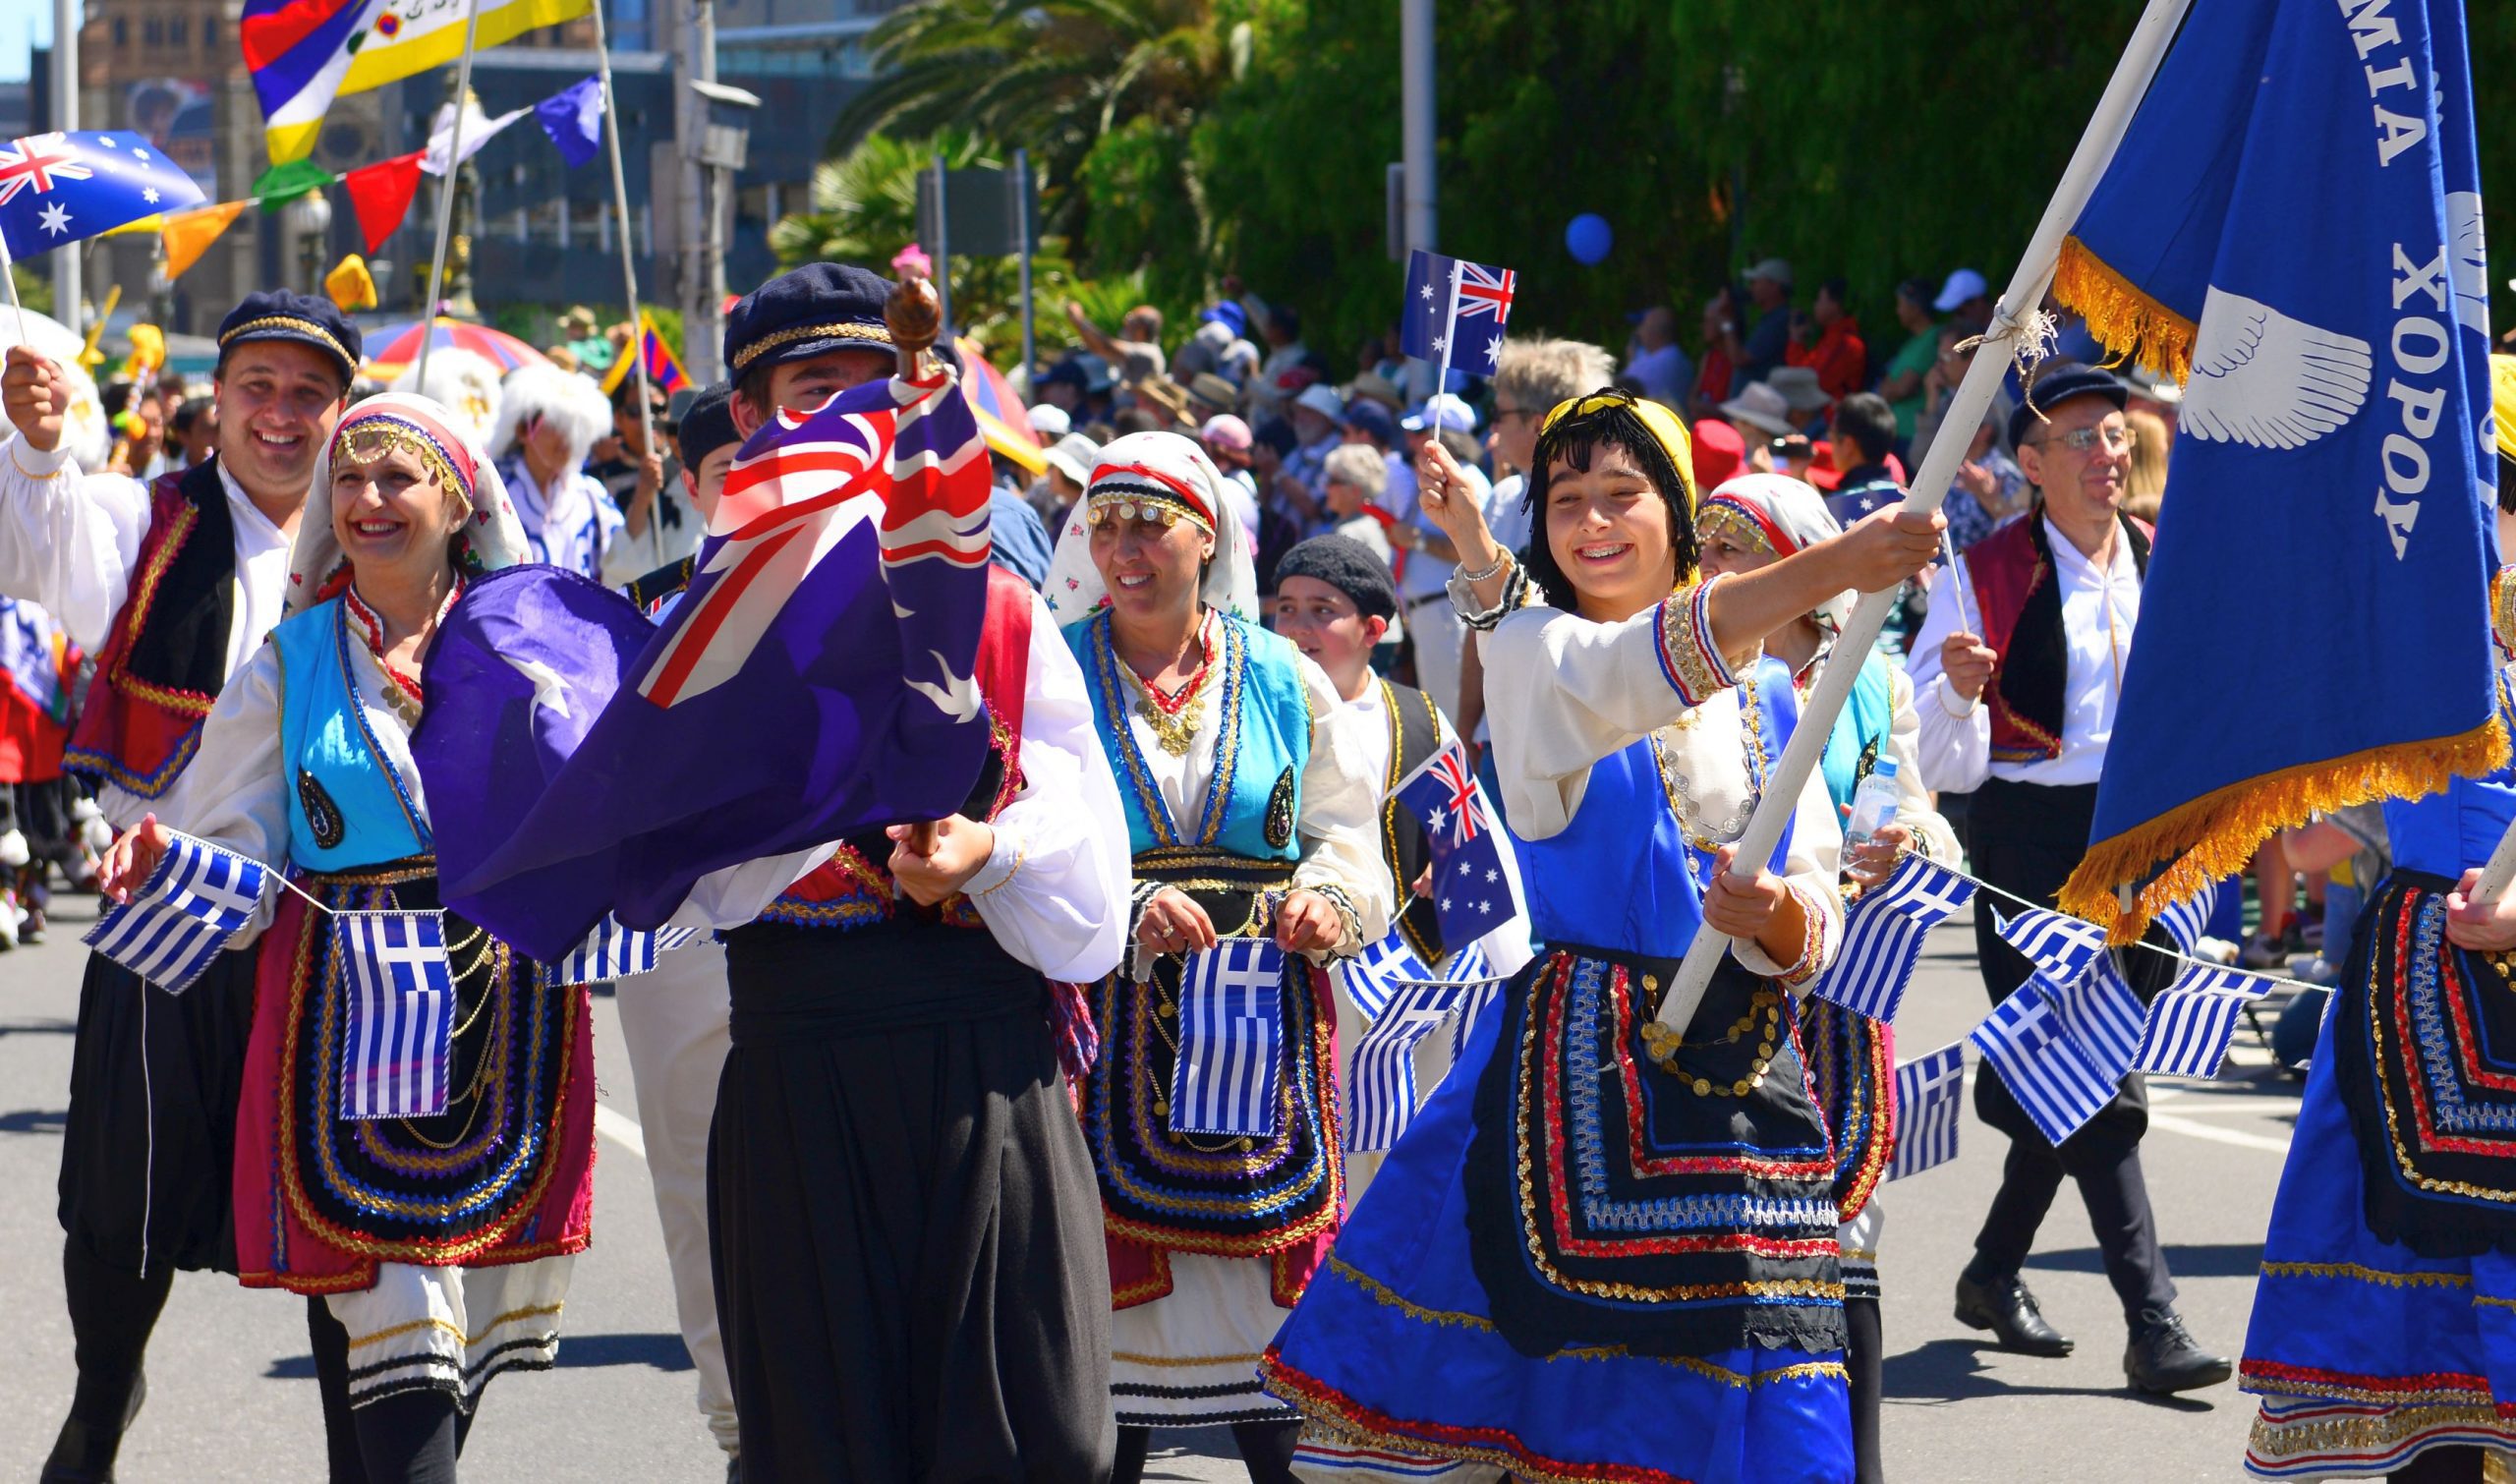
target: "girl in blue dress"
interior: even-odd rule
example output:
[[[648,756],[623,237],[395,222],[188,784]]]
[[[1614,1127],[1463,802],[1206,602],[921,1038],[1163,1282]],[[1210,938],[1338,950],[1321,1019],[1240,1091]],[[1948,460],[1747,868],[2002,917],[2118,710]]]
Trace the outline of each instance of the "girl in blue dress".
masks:
[[[1784,684],[1758,684],[1750,660],[1765,636],[1845,589],[1886,588],[1926,562],[1938,518],[1888,516],[1754,574],[1697,582],[1688,436],[1667,409],[1610,392],[1563,403],[1545,420],[1528,497],[1538,524],[1518,564],[1497,547],[1447,456],[1427,450],[1421,497],[1461,552],[1453,595],[1481,630],[1503,805],[1522,862],[1533,934],[1550,949],[1516,976],[1395,1151],[1264,1362],[1267,1388],[1304,1412],[1306,1469],[1344,1478],[1842,1483],[1852,1476],[1831,1145],[1796,1046],[1796,997],[1826,964],[1841,931],[1837,827],[1822,778],[1807,780],[1783,842],[1749,884],[1725,875],[1792,713]],[[1653,1018],[1688,942],[1707,927],[1736,940],[1682,1037]]]

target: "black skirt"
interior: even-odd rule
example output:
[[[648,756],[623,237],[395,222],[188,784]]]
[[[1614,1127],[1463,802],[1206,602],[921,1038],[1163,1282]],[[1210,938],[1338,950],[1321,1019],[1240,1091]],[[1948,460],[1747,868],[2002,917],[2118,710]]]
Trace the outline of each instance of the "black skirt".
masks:
[[[90,953],[83,980],[58,1189],[60,1219],[70,1240],[101,1263],[134,1271],[168,1263],[185,1270],[237,1271],[232,1215],[233,1153],[240,1093],[254,1005],[256,952],[223,952],[183,995],[169,995],[100,955]]]
[[[721,1079],[711,1144],[712,1261],[746,1474],[782,1481],[1087,1481],[1107,1478],[1115,1445],[1109,1402],[1110,1298],[1098,1186],[1044,1019],[1046,986],[979,931],[926,925],[852,933],[753,927],[728,936],[733,1038]]]

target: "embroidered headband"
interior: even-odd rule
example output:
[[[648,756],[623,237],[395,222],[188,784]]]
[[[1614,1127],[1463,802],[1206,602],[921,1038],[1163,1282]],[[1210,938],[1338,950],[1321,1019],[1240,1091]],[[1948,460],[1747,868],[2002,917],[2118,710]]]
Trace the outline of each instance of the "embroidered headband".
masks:
[[[436,478],[441,486],[461,495],[468,506],[474,505],[478,475],[466,444],[431,418],[407,405],[371,406],[363,404],[345,415],[335,430],[330,452],[336,463],[346,451],[363,462],[381,450],[404,450],[419,458]]]
[[[1093,471],[1085,498],[1095,515],[1108,505],[1141,506],[1183,514],[1209,536],[1216,532],[1216,517],[1203,495],[1186,481],[1141,462],[1099,464]],[[1120,509],[1121,518],[1131,518],[1132,510]]]
[[[1751,502],[1733,495],[1717,492],[1703,502],[1697,516],[1697,531],[1705,535],[1720,534],[1728,536],[1750,547],[1778,556],[1792,555],[1801,548],[1763,510]]]

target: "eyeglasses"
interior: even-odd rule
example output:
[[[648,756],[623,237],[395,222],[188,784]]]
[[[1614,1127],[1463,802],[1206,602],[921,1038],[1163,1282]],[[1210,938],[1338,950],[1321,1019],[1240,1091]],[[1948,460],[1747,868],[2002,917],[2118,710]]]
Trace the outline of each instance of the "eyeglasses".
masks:
[[[2138,446],[2138,430],[2126,427],[2102,425],[2068,430],[2029,441],[2040,444],[2056,444],[2074,451],[2085,452],[2094,448],[2101,442],[2108,453],[2129,453]]]
[[[1526,409],[1504,407],[1498,404],[1493,411],[1492,420],[1493,424],[1498,426],[1508,419],[1534,417],[1533,413]]]

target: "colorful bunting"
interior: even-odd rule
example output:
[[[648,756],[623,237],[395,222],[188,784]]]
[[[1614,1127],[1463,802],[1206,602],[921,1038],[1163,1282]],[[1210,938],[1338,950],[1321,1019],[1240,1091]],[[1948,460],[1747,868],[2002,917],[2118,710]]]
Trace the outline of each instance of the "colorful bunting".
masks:
[[[252,202],[251,199],[216,203],[203,208],[167,217],[162,230],[166,273],[170,281],[179,277],[198,261],[207,249]]]
[[[359,221],[368,253],[375,255],[406,217],[417,191],[423,166],[423,153],[416,151],[350,171],[340,178]]]

